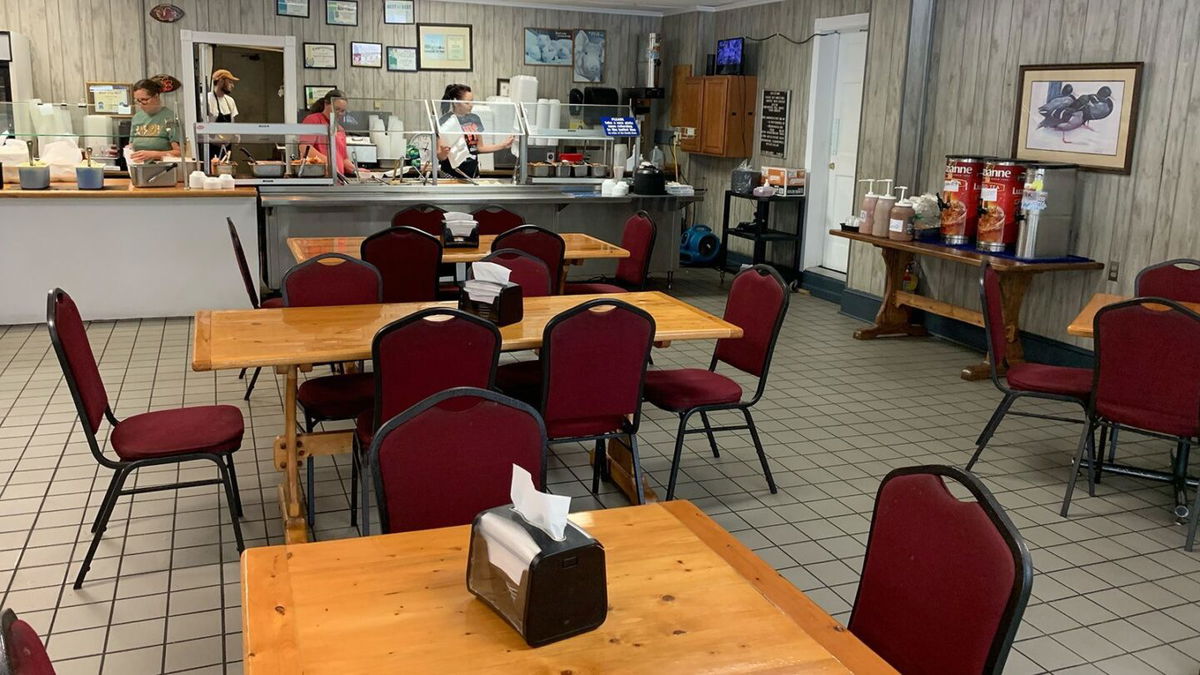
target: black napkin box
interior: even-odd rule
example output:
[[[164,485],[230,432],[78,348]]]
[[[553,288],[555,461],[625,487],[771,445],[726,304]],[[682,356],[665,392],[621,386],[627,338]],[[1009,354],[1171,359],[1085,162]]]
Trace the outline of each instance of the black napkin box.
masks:
[[[494,610],[521,635],[529,646],[538,647],[590,631],[602,625],[606,618],[608,605],[605,554],[603,545],[570,522],[566,525],[563,541],[556,541],[540,529],[531,525],[508,504],[484,511],[477,515],[472,526],[467,573],[467,584],[469,591]],[[509,550],[488,551],[490,545],[504,550],[509,547],[496,542],[517,540],[520,545],[516,548],[535,553],[526,565]],[[494,561],[507,559],[507,572]],[[519,572],[520,578],[515,580],[509,575]]]
[[[459,237],[453,236],[449,227],[444,223],[442,233],[442,240],[443,248],[479,248],[479,237],[478,224],[475,225],[467,236]]]
[[[519,284],[508,282],[492,303],[476,301],[470,298],[465,288],[460,289],[458,305],[460,310],[477,316],[500,326],[504,326],[522,321],[523,315],[523,293]]]

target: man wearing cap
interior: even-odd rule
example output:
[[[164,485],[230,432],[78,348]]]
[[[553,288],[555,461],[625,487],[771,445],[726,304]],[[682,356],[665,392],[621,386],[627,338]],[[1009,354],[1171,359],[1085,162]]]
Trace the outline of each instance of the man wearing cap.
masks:
[[[222,123],[232,123],[239,113],[235,99],[230,95],[238,79],[227,69],[217,69],[212,74],[212,87],[207,96],[207,112],[210,121]],[[220,137],[221,143],[209,143],[210,157],[218,157],[226,152],[228,137]]]

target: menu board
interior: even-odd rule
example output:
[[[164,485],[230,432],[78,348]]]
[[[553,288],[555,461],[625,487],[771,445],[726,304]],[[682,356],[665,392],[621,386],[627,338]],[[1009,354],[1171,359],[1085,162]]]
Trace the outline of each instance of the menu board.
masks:
[[[786,154],[788,131],[788,118],[790,99],[790,90],[763,90],[760,114],[760,142],[759,153],[764,155],[783,158]]]

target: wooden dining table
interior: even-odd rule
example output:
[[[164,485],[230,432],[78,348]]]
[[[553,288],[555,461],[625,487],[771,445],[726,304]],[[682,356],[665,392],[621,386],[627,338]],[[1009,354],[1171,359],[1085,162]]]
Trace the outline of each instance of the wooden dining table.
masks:
[[[206,371],[266,367],[284,375],[284,428],[273,444],[276,468],[285,472],[278,494],[287,543],[307,542],[308,533],[299,486],[299,463],[311,456],[343,454],[351,450],[353,431],[298,433],[296,423],[296,396],[300,372],[310,372],[313,364],[370,360],[373,335],[384,325],[429,307],[456,307],[454,301],[340,306],[208,311],[195,314],[192,367],[196,371]],[[500,328],[503,351],[540,348],[544,327],[555,315],[590,300],[607,297],[622,300],[649,313],[656,321],[655,345],[663,348],[676,340],[701,340],[742,337],[741,328],[669,295],[657,291],[604,295],[561,295],[524,298],[523,320]]]
[[[597,629],[534,649],[465,586],[470,525],[302,545],[248,548],[241,560],[244,668],[248,675],[351,673],[596,673],[600,672],[727,673],[896,673],[892,667],[782,576],[692,504],[680,501],[571,514],[570,519],[604,546],[609,609],[606,620]]]
[[[1093,327],[1095,315],[1104,307],[1133,298],[1130,296],[1102,293],[1098,293],[1093,296],[1080,312],[1069,324],[1067,328],[1068,334],[1075,336],[1089,338],[1094,337]],[[1200,312],[1200,303],[1192,303],[1180,302],[1180,304],[1196,312]]]

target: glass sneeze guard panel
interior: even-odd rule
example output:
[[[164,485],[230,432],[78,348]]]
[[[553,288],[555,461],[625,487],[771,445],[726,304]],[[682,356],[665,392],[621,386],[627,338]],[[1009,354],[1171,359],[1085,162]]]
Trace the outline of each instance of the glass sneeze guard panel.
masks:
[[[134,115],[115,115],[98,112],[96,106],[83,103],[48,103],[34,100],[0,103],[0,138],[24,142],[31,157],[39,157],[54,141],[67,141],[78,147],[82,153],[90,149],[93,159],[115,161],[126,145],[136,141],[135,145],[145,145],[149,149],[169,149],[172,141],[183,144],[182,122],[172,109],[166,106],[143,124],[135,126],[133,120],[138,119],[136,105]]]

